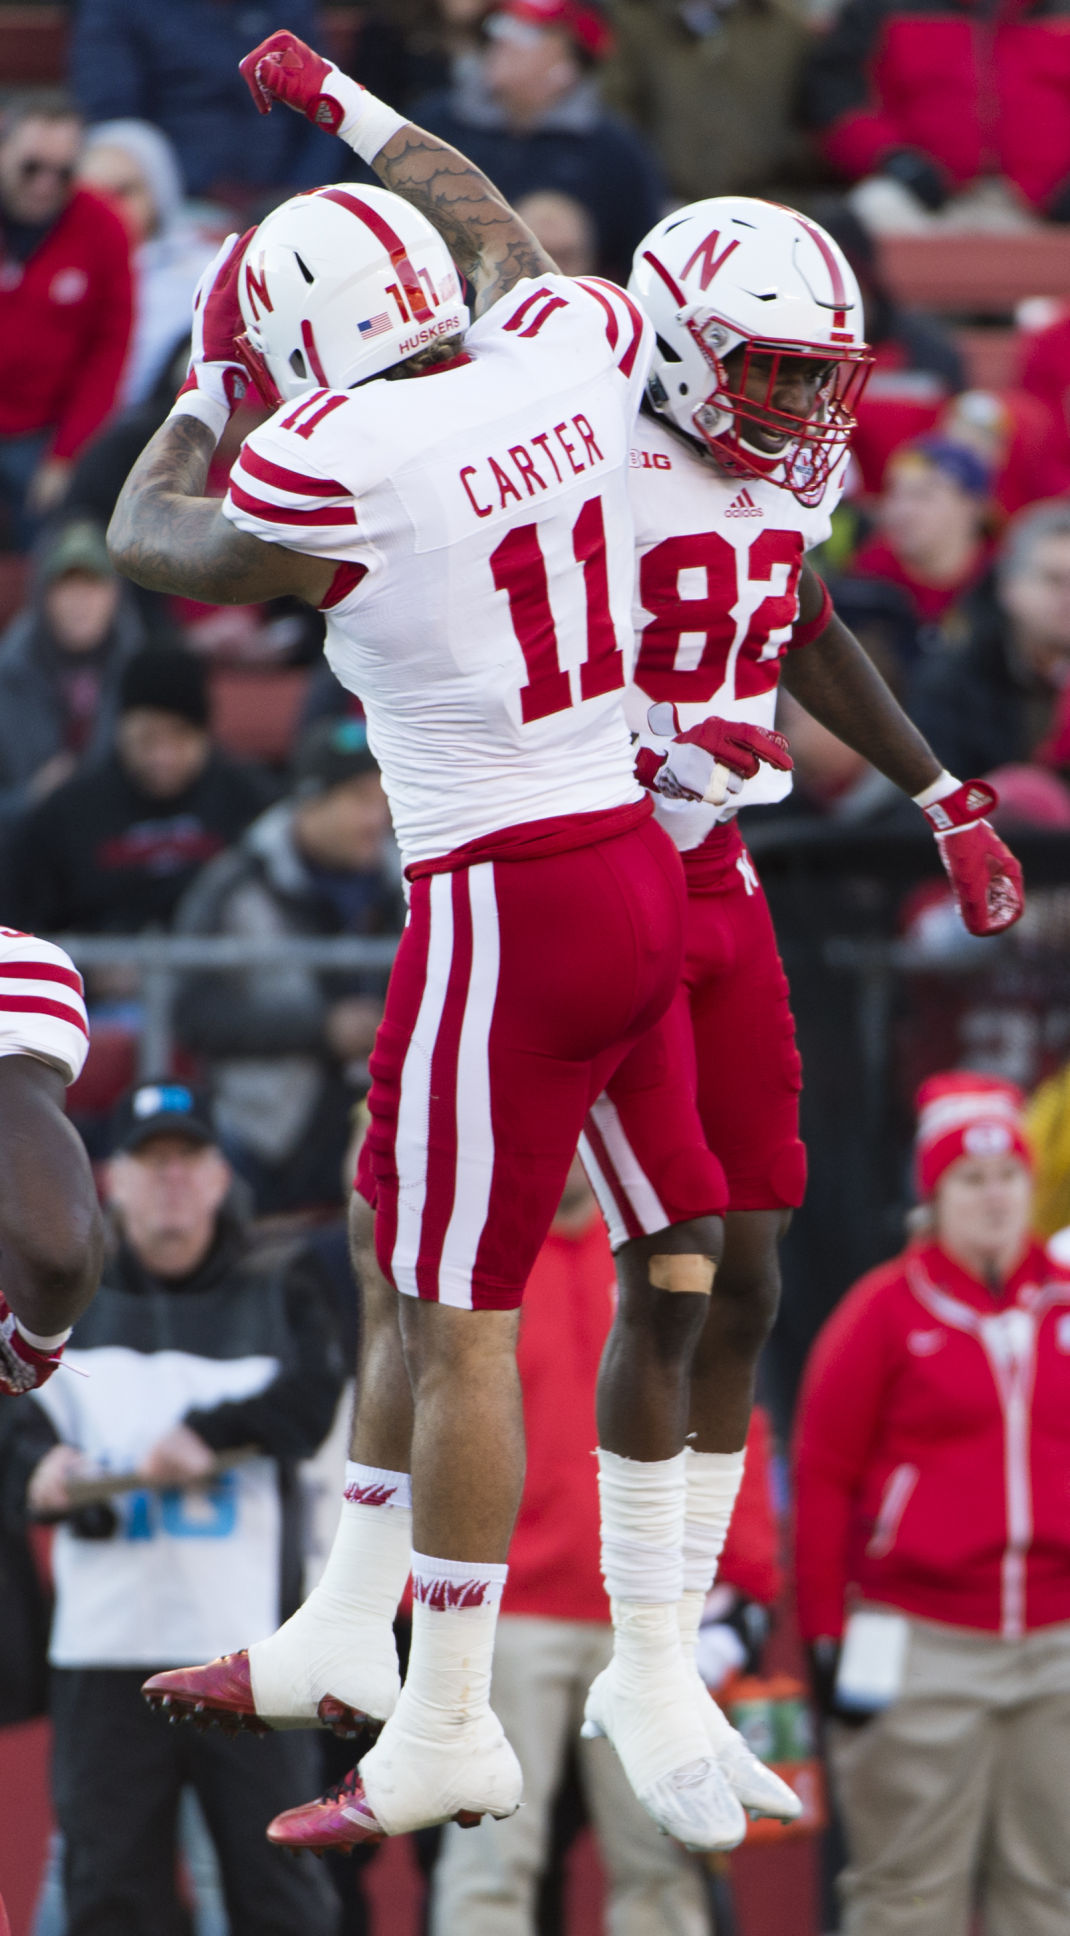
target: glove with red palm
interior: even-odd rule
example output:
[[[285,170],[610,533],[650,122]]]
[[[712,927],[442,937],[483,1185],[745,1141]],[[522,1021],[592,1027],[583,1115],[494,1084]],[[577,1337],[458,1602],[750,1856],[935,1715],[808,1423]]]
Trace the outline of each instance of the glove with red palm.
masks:
[[[21,1395],[38,1388],[50,1378],[59,1363],[66,1339],[46,1350],[33,1345],[24,1335],[4,1296],[0,1292],[0,1395]]]
[[[407,120],[286,29],[271,34],[238,64],[260,114],[268,114],[276,100],[304,115],[314,125],[339,136],[368,163]]]
[[[965,925],[971,934],[985,937],[1001,933],[1019,920],[1025,906],[1021,865],[984,817],[999,803],[996,790],[985,781],[975,779],[955,786],[947,775],[950,790],[924,805],[924,794],[919,802],[934,832],[940,855]]]
[[[676,706],[665,701],[648,709],[648,724],[657,737],[672,740],[664,754],[646,745],[638,750],[635,771],[639,784],[668,798],[702,801],[718,807],[724,805],[729,796],[740,791],[745,780],[754,779],[763,763],[783,772],[790,772],[793,764],[787,740],[782,734],[741,721],[728,721],[712,715],[684,733],[680,731]]]
[[[234,344],[245,328],[238,297],[238,279],[247,246],[255,231],[252,227],[243,236],[229,235],[203,273],[194,296],[190,362],[171,415],[194,415],[219,438],[249,385],[248,371],[240,359]]]

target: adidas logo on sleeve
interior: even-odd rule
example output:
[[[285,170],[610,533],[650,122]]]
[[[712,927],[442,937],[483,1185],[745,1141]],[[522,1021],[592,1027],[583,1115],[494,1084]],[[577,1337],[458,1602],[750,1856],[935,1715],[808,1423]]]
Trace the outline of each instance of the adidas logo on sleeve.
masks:
[[[726,509],[724,515],[728,517],[762,517],[764,513],[762,507],[756,504],[748,489],[744,487],[738,495]]]

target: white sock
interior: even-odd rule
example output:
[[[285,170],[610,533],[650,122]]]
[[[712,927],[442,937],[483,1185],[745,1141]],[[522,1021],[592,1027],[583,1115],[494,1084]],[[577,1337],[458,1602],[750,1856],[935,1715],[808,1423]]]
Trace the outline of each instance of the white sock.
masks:
[[[328,1594],[366,1612],[379,1615],[392,1623],[408,1577],[411,1551],[411,1481],[408,1474],[396,1473],[347,1460],[342,1510],[331,1551],[313,1595]]]
[[[391,1711],[397,1697],[397,1664],[392,1625],[408,1577],[411,1551],[411,1486],[409,1476],[348,1461],[341,1515],[322,1577],[299,1609],[275,1634],[249,1648],[250,1675],[257,1712],[264,1716],[314,1718],[319,1699],[326,1693],[382,1718]]]
[[[629,1459],[598,1448],[602,1571],[611,1601],[641,1602],[650,1605],[676,1604],[683,1589],[683,1555],[686,1485],[684,1451],[665,1461],[646,1462]]]
[[[448,1739],[460,1723],[473,1721],[489,1709],[493,1649],[500,1602],[508,1571],[506,1564],[482,1564],[444,1559],[413,1553],[413,1620],[411,1650],[403,1698],[408,1720],[424,1734]]]
[[[726,1454],[696,1452],[688,1448],[685,1455],[686,1497],[683,1549],[683,1591],[678,1606],[679,1628],[685,1655],[692,1663],[705,1601],[716,1579],[717,1569],[744,1474],[745,1450]]]

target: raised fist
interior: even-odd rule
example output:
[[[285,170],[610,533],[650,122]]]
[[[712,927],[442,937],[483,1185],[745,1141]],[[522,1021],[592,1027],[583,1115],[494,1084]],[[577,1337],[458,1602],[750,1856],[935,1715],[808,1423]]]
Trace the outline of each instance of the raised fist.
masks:
[[[238,64],[240,69],[260,113],[267,114],[276,100],[304,115],[310,122],[326,131],[344,137],[359,114],[365,90],[291,32],[282,29],[269,36]]]

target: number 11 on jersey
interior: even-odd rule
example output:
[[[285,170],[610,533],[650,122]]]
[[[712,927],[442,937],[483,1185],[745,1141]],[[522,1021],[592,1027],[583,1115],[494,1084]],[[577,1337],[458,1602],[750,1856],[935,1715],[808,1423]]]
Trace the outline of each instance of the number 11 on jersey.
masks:
[[[560,666],[557,633],[550,602],[547,574],[536,523],[512,528],[489,558],[496,590],[507,593],[514,630],[526,664],[528,678],[520,693],[522,719],[525,725],[567,709],[573,704],[569,674]],[[624,658],[616,637],[610,607],[604,519],[601,499],[596,496],[584,503],[573,529],[573,552],[583,571],[586,599],[587,651],[580,669],[580,700],[588,700],[622,688],[625,682]]]

